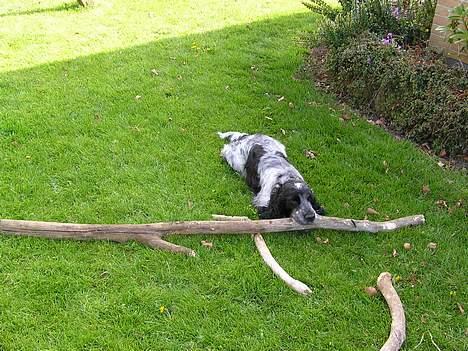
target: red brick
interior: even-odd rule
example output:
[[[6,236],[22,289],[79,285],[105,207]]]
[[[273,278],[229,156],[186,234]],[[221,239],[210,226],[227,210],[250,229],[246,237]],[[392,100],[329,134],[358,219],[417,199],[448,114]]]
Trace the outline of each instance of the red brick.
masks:
[[[439,0],[438,3],[439,4],[447,7],[452,8],[456,7],[462,4],[463,3],[468,3],[468,1],[464,0]]]
[[[449,13],[449,9],[450,10],[452,9],[448,7],[440,4],[441,3],[438,3],[435,11],[435,15],[441,16],[444,17],[448,17]]]
[[[434,17],[433,24],[440,25],[442,25],[443,26],[448,24],[449,22],[448,18],[446,17],[444,17],[436,15]]]

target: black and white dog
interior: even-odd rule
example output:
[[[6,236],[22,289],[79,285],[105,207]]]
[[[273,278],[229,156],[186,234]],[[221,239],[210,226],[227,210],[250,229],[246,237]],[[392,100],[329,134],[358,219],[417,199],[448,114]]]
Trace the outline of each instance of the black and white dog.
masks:
[[[285,146],[273,138],[261,134],[249,135],[245,133],[233,132],[219,133],[219,137],[230,142],[222,148],[221,155],[233,169],[246,179],[247,184],[255,194],[253,203],[262,219],[280,218],[291,217],[300,224],[307,224],[313,222],[317,214],[324,215],[325,211],[316,200],[312,191],[298,171],[288,162],[286,153]]]

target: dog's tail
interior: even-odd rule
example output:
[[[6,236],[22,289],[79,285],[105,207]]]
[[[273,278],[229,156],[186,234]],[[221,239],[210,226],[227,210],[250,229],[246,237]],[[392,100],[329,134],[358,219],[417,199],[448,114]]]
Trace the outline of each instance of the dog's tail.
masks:
[[[230,142],[235,141],[244,136],[249,135],[245,133],[235,132],[219,132],[217,133],[220,138],[226,140]]]

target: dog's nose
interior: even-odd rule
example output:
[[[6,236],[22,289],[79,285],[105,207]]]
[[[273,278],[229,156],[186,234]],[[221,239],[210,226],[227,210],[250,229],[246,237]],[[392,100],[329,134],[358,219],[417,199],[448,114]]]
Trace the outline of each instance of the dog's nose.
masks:
[[[310,222],[314,221],[315,217],[315,213],[314,212],[310,212],[306,214],[305,213],[304,218],[309,222]]]

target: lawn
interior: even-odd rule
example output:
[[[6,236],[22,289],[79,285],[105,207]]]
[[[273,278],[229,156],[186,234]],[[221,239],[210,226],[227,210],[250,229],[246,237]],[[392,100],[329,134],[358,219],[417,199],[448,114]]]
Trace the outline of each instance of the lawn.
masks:
[[[434,350],[431,339],[444,351],[467,349],[467,323],[459,307],[467,306],[467,176],[461,172],[444,169],[410,142],[398,140],[353,114],[351,121],[339,121],[347,109],[316,89],[313,83],[297,74],[306,53],[304,38],[318,20],[297,1],[178,1],[99,1],[95,8],[84,9],[56,0],[28,1],[15,0],[0,3],[0,218],[92,223],[143,223],[167,220],[209,219],[212,213],[256,217],[246,185],[218,156],[222,143],[214,132],[229,130],[266,133],[285,143],[290,158],[311,185],[331,216],[363,218],[369,206],[379,212],[370,219],[380,220],[421,213],[427,216],[427,225],[390,233],[370,234],[323,231],[264,235],[272,252],[285,269],[314,288],[311,297],[298,296],[275,277],[262,262],[249,236],[222,236],[170,237],[171,241],[195,249],[199,256],[191,258],[153,250],[135,243],[51,241],[37,238],[0,237],[0,350],[377,350],[387,338],[391,319],[383,298],[369,298],[363,291],[384,270],[392,273],[407,312],[408,338],[403,350],[413,350],[424,334],[425,338],[416,350]],[[314,150],[318,156],[312,160],[304,156],[304,150]],[[213,249],[202,247],[200,240],[213,241]],[[329,238],[329,245],[316,243],[315,237]],[[438,244],[435,252],[425,248],[430,241]],[[414,246],[409,252],[402,248],[406,241]]]

